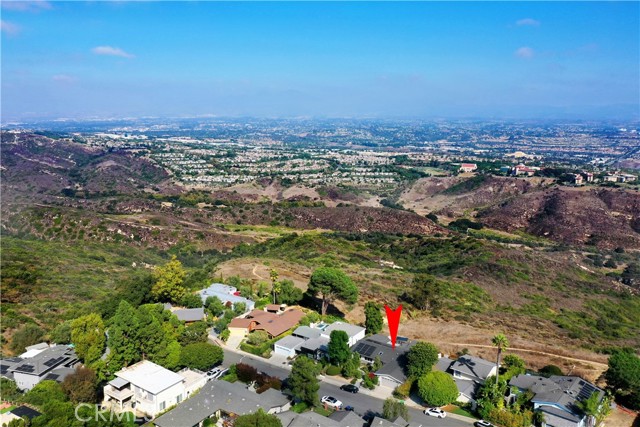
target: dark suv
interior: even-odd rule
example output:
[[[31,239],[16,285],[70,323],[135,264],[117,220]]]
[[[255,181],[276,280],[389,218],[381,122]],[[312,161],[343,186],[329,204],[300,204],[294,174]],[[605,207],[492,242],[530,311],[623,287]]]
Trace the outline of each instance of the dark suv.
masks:
[[[355,393],[353,394],[358,393],[359,389],[357,386],[350,384],[346,384],[348,385],[343,385],[339,388],[342,390],[348,392]]]

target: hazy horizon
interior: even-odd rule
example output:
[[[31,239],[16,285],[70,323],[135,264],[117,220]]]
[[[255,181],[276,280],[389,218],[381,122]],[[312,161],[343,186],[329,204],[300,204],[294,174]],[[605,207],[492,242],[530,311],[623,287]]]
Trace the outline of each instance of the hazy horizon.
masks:
[[[640,119],[640,3],[632,2],[376,3],[289,3],[151,2],[2,2],[2,122],[69,118],[194,117],[198,116],[276,118],[314,117],[318,118],[525,119]]]

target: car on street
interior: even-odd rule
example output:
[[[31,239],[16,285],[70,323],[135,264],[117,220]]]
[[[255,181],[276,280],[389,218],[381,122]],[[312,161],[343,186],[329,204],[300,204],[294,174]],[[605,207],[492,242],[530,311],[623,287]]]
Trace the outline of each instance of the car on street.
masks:
[[[446,412],[439,408],[428,408],[424,410],[424,414],[427,415],[439,418],[445,418],[446,416]]]
[[[206,372],[205,376],[206,374],[207,381],[219,378],[222,374],[228,371],[229,370],[222,367],[216,367]]]
[[[340,388],[341,390],[352,393],[358,393],[359,389],[358,387],[352,384],[345,384],[347,385],[342,385]]]
[[[330,396],[323,396],[321,400],[322,403],[326,404],[326,405],[335,409],[340,409],[342,406],[342,402],[334,397]]]
[[[480,421],[476,421],[474,424],[475,427],[495,427],[490,422],[483,420],[478,420]]]
[[[350,405],[348,405],[344,407],[344,410],[347,411],[354,411],[354,407]]]

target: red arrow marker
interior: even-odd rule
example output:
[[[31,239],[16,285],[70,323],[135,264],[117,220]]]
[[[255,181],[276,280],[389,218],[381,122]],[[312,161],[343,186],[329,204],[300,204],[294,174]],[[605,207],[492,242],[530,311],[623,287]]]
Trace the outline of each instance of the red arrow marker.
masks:
[[[400,305],[394,310],[390,309],[386,304],[385,309],[387,317],[392,346],[393,349],[395,349],[396,342],[401,313],[402,309],[402,305]]]

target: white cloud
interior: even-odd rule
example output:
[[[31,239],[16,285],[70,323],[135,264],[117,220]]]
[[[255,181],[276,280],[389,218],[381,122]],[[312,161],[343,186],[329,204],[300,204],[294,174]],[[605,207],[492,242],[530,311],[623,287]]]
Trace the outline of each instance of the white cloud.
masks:
[[[68,84],[76,82],[76,78],[72,76],[65,74],[59,74],[51,76],[54,82]]]
[[[52,9],[51,3],[47,1],[2,1],[0,2],[2,9],[14,11],[27,12],[37,12],[43,10],[47,10]]]
[[[0,31],[6,35],[15,35],[19,33],[21,28],[17,25],[9,22],[8,21],[0,20]]]
[[[536,26],[534,27],[540,26],[541,22],[537,20],[530,18],[526,18],[516,21],[516,25],[519,26]]]
[[[533,58],[534,54],[534,50],[532,48],[528,47],[519,47],[513,54],[517,57],[525,59],[529,59]]]
[[[92,52],[97,55],[116,56],[127,58],[134,58],[135,55],[128,53],[120,48],[108,46],[99,46],[92,49]]]

